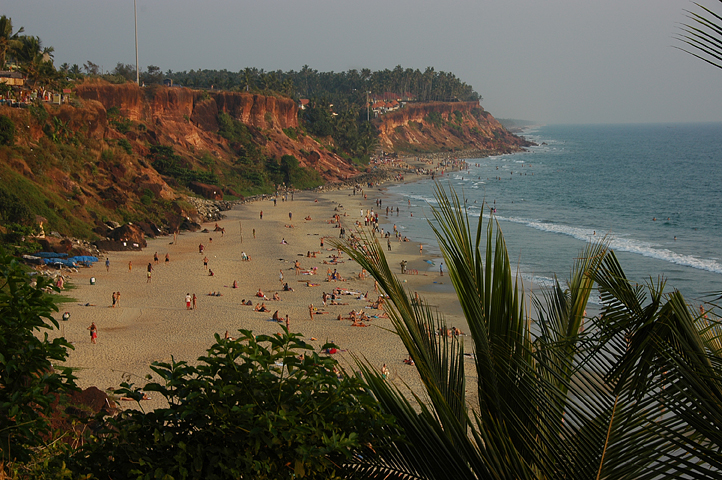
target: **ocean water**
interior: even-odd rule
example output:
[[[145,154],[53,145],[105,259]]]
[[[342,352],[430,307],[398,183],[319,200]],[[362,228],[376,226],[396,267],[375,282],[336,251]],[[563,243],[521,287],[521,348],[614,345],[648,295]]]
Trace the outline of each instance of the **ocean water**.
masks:
[[[667,291],[679,289],[690,303],[699,303],[710,293],[722,290],[722,124],[643,124],[639,125],[546,126],[526,130],[523,135],[540,145],[522,153],[469,160],[465,171],[447,172],[440,180],[442,186],[455,188],[465,198],[469,213],[478,219],[483,201],[496,208],[495,216],[505,236],[512,262],[516,264],[526,284],[550,285],[555,275],[561,280],[568,278],[573,262],[588,241],[608,235],[610,243],[628,277],[640,284],[665,278]],[[432,217],[434,181],[423,181],[389,187],[384,205],[398,206],[400,211],[387,218],[388,225],[394,223],[415,242],[423,242],[425,252],[440,252],[426,219]]]

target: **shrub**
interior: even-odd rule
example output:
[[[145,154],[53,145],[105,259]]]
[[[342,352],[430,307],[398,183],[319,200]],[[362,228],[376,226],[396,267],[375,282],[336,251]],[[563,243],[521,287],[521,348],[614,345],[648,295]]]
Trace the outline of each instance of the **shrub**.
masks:
[[[123,138],[118,140],[118,144],[128,155],[132,154],[132,147],[129,140],[125,138]]]
[[[442,115],[437,112],[430,112],[424,119],[425,123],[431,124],[438,127],[442,125],[443,121],[442,117],[440,116]]]
[[[0,115],[0,145],[11,146],[14,144],[15,134],[15,124],[9,117]]]
[[[100,159],[103,161],[109,162],[113,160],[114,158],[114,154],[112,150],[106,149],[101,152]]]
[[[51,315],[57,308],[45,289],[52,288],[50,279],[38,276],[36,285],[31,284],[30,279],[17,261],[0,249],[0,464],[15,461],[25,463],[32,457],[33,448],[43,444],[43,436],[49,432],[49,425],[45,415],[49,413],[56,395],[74,388],[74,379],[69,368],[54,366],[51,362],[63,362],[72,346],[62,337],[49,341],[46,335],[41,335],[44,331],[59,327],[58,323]]]
[[[184,167],[182,158],[174,153],[172,147],[160,145],[151,146],[149,158],[151,159],[152,165],[160,174],[175,178],[185,184],[194,181],[210,184],[218,184],[219,180],[218,176],[211,172],[206,172],[198,171]]]
[[[241,330],[239,339],[228,340],[215,336],[216,342],[194,367],[186,362],[154,363],[151,368],[163,381],[145,385],[144,391],[160,394],[169,405],[147,413],[131,409],[107,422],[102,434],[86,445],[69,463],[79,473],[91,473],[99,478],[202,478],[233,479],[336,478],[343,462],[357,455],[365,455],[381,448],[388,440],[385,429],[392,420],[381,414],[378,403],[366,390],[357,376],[339,378],[337,362],[329,356],[320,356],[296,334],[254,335],[251,331]],[[140,399],[144,393],[124,383],[120,394]]]
[[[32,219],[32,211],[28,208],[27,203],[13,193],[0,186],[0,220],[4,223],[9,223],[28,224]]]
[[[452,113],[454,113],[456,123],[461,124],[463,119],[463,115],[461,111],[457,110],[456,110]]]
[[[288,137],[296,141],[298,137],[298,133],[296,129],[292,127],[287,128],[283,129],[284,134]]]

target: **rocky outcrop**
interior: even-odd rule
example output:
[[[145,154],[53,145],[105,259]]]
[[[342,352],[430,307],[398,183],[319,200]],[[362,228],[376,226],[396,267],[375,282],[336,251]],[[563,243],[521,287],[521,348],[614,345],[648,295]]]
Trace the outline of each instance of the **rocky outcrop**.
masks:
[[[190,204],[194,206],[200,219],[198,220],[202,222],[220,221],[224,216],[221,212],[229,210],[233,208],[234,202],[230,202],[206,200],[193,197],[186,197],[186,199]]]
[[[153,230],[150,224],[142,226],[141,225],[128,223],[108,231],[106,238],[102,240],[98,240],[94,242],[98,249],[105,251],[113,251],[138,250],[146,247],[147,245],[145,238],[147,230]]]

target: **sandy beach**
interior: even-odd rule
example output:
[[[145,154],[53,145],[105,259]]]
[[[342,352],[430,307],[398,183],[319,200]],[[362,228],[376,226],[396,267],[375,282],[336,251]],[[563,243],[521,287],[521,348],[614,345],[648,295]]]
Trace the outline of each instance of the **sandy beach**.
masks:
[[[418,384],[415,369],[402,363],[407,353],[396,335],[389,331],[392,323],[386,318],[372,318],[367,328],[353,327],[350,320],[337,320],[337,316],[348,317],[351,310],[363,310],[369,317],[384,313],[368,306],[378,298],[372,278],[360,279],[361,268],[344,255],[337,264],[328,264],[336,253],[327,240],[339,238],[340,230],[332,219],[339,214],[347,235],[354,230],[356,221],[364,222],[359,211],[386,209],[376,207],[376,199],[383,198],[383,187],[366,190],[367,199],[349,189],[326,192],[297,192],[287,201],[258,201],[236,206],[219,225],[226,233],[214,232],[214,222],[202,225],[210,232],[182,232],[175,243],[173,236],[150,239],[143,252],[110,252],[107,257],[111,265],[106,269],[105,256],[94,266],[72,274],[69,279],[76,287],[67,294],[78,301],[64,304],[57,316],[61,325],[60,332],[75,346],[66,364],[76,369],[79,387],[95,386],[103,390],[116,388],[125,380],[142,387],[153,373],[149,367],[152,362],[187,361],[193,364],[214,341],[214,334],[234,336],[239,329],[250,329],[256,334],[281,333],[280,325],[271,318],[276,309],[282,317],[289,316],[291,331],[301,333],[307,342],[318,347],[331,340],[344,350],[336,357],[347,368],[352,368],[349,352],[364,357],[378,368],[387,363],[392,381],[403,381],[413,387]],[[407,260],[409,269],[419,273],[403,275],[410,291],[417,292],[443,312],[448,324],[468,330],[447,276],[440,276],[438,271],[428,271],[427,255],[420,255],[418,242],[397,242],[392,233],[390,253],[384,245],[391,268],[401,276],[400,261]],[[337,301],[345,304],[323,306],[322,293],[331,293],[335,287],[357,293],[343,296]],[[88,328],[94,321],[98,330],[97,344],[91,344]],[[154,397],[142,403],[145,409],[162,406],[160,399]],[[186,294],[197,295],[196,309],[187,310]],[[345,281],[327,281],[328,269],[337,271]],[[254,306],[264,301],[269,313],[255,312]],[[278,271],[294,292],[283,291]],[[112,292],[121,292],[117,305],[113,307]],[[259,289],[271,300],[264,300],[255,296]],[[308,313],[311,303],[316,309],[313,321]],[[64,311],[71,313],[68,321],[60,320]],[[153,268],[150,281],[146,278],[149,263]],[[133,407],[135,402],[120,402],[122,407]],[[276,291],[281,298],[277,302],[271,298]],[[404,218],[394,218],[391,223],[402,223]],[[243,300],[251,300],[253,306],[242,305]],[[203,258],[208,257],[208,270],[204,267]],[[308,252],[316,252],[316,258],[308,258]],[[368,300],[356,298],[368,292]],[[300,262],[300,273],[293,265]],[[242,260],[244,252],[251,260]],[[157,251],[159,262],[153,263]]]

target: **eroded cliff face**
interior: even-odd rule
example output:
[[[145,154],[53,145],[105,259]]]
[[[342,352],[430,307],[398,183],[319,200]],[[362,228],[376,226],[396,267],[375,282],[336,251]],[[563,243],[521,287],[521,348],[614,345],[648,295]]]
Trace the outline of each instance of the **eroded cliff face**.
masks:
[[[183,88],[170,88],[158,86],[140,87],[134,84],[114,85],[89,83],[78,86],[75,91],[82,100],[99,102],[106,109],[117,108],[122,116],[144,125],[148,129],[144,139],[151,144],[171,145],[182,154],[205,151],[222,160],[232,163],[234,154],[227,141],[218,135],[218,113],[225,113],[250,127],[255,139],[260,142],[268,156],[279,158],[286,154],[295,156],[302,166],[316,169],[328,180],[344,179],[359,172],[348,162],[330,152],[315,140],[302,134],[295,139],[289,138],[282,129],[298,128],[298,107],[292,99],[238,92],[204,92]]]
[[[155,85],[147,87],[140,87],[134,84],[113,85],[88,83],[78,86],[74,91],[82,99],[99,101],[107,110],[113,107],[120,109],[122,115],[134,121],[140,122],[159,118],[181,120],[191,117],[208,130],[218,130],[216,117],[219,112],[227,113],[245,124],[261,129],[297,127],[297,106],[293,100],[286,98],[279,98],[240,92],[204,92],[183,88],[168,88]]]
[[[202,220],[194,206],[185,202],[183,171],[207,175],[216,185],[195,182],[201,191],[236,196],[253,183],[241,175],[244,169],[264,161],[263,155],[250,160],[244,148],[259,150],[267,159],[279,159],[286,154],[295,156],[301,165],[318,170],[327,181],[344,180],[359,173],[350,162],[333,153],[332,139],[312,139],[299,127],[297,105],[290,99],[236,92],[201,92],[183,88],[147,87],[88,82],[75,87],[79,102],[63,106],[35,105],[23,110],[0,105],[0,115],[7,116],[16,126],[14,147],[0,147],[0,173],[18,197],[28,196],[35,213],[47,218],[49,228],[84,236],[108,237],[109,222],[142,222],[148,219],[169,232],[188,224],[199,224]],[[404,153],[453,152],[474,149],[481,155],[516,151],[529,144],[507,131],[476,103],[435,103],[431,104],[412,104],[374,120],[379,132],[380,147],[387,151]],[[219,113],[226,113],[244,124],[242,144],[231,144],[217,133]],[[171,163],[180,175],[160,175],[149,160],[150,146],[172,146]]]
[[[380,133],[379,140],[380,145],[385,151],[396,152],[425,153],[446,151],[451,152],[473,149],[489,154],[507,153],[520,150],[531,143],[508,132],[490,113],[485,111],[477,102],[437,102],[421,104],[408,104],[403,108],[383,115],[374,121]]]

